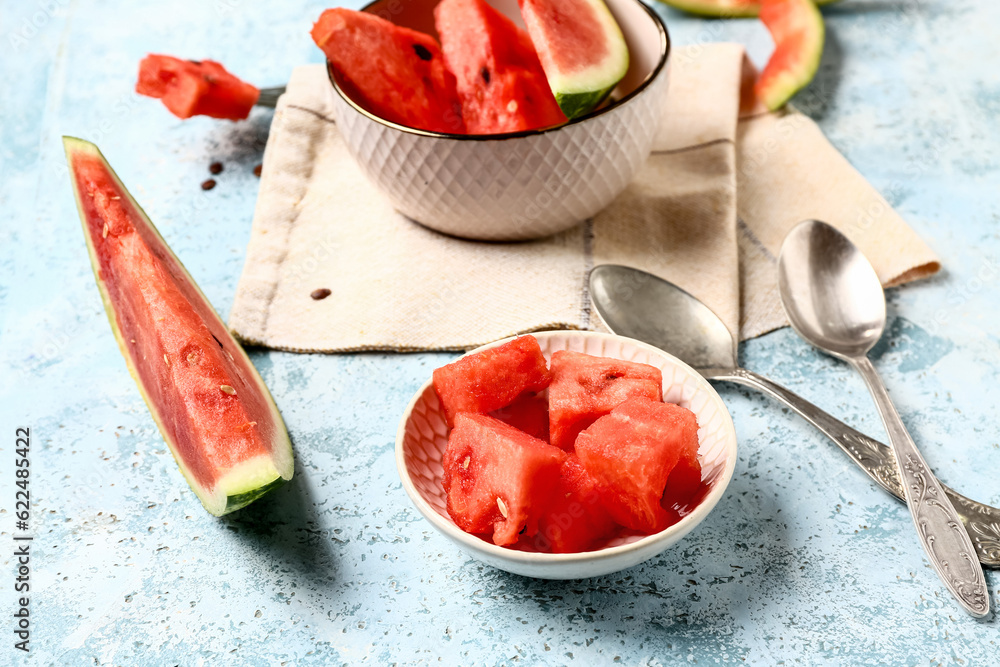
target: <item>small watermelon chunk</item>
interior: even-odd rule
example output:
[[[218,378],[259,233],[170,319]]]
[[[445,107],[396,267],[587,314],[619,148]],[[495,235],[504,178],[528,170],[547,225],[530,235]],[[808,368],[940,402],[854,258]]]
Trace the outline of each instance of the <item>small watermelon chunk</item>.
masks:
[[[825,38],[825,29],[823,19],[813,0],[762,0],[760,18],[771,33],[775,47],[770,59],[755,84],[756,97],[771,110],[779,109],[796,93],[811,82],[819,67]]]
[[[434,9],[435,23],[446,65],[456,78],[457,90],[467,131],[471,134],[490,134],[522,131],[554,126],[565,122],[566,118],[556,103],[529,36],[504,15],[482,0],[444,0]]]
[[[561,465],[558,481],[553,493],[551,502],[540,518],[538,535],[533,540],[539,548],[557,553],[567,553],[591,550],[597,543],[610,537],[616,532],[618,525],[606,508],[596,481],[585,469],[576,454],[569,454]]]
[[[220,63],[210,60],[194,61],[181,59],[165,55],[149,54],[141,61],[136,92],[143,95],[160,99],[170,112],[179,118],[186,119],[196,115],[204,115],[221,119],[238,120],[247,118],[252,108],[258,100],[260,92],[256,87],[239,79],[227,71]]]
[[[548,399],[545,393],[535,393],[529,392],[522,395],[508,406],[492,411],[490,415],[538,439],[548,442],[549,438],[549,428]]]
[[[72,182],[92,266],[111,327],[127,365],[163,437],[190,486],[208,511],[217,516],[240,509],[293,476],[293,454],[287,430],[268,390],[246,354],[95,145],[77,138],[63,137]]]
[[[677,520],[676,514],[667,511],[661,504],[669,477],[680,459],[687,452],[698,452],[698,426],[695,414],[677,405],[636,397],[625,402],[581,432],[576,442],[576,452],[585,468],[594,478],[599,486],[608,511],[619,523],[631,529],[651,534],[662,530]]]
[[[414,128],[446,133],[463,133],[466,129],[461,116],[461,106],[455,88],[455,78],[446,67],[438,43],[430,36],[392,23],[373,14],[340,8],[325,10],[312,28],[311,37],[326,55],[347,94],[359,104],[385,120]]]
[[[650,365],[590,355],[569,351],[558,351],[551,358],[552,382],[549,389],[550,440],[553,445],[571,451],[579,433],[629,398],[640,396],[653,400],[662,400],[662,372]]]
[[[525,392],[540,392],[550,384],[551,376],[537,340],[532,336],[522,336],[502,345],[460,359],[434,371],[433,382],[438,398],[445,412],[449,426],[454,426],[456,416],[462,412],[484,414],[506,407]]]
[[[514,544],[522,533],[527,537],[537,534],[539,517],[548,503],[566,455],[558,449],[494,418],[484,415],[462,413],[457,416],[443,460],[444,476],[443,485],[447,495],[447,509],[450,516],[461,529],[474,534],[492,533],[493,543],[502,546]]]
[[[557,103],[568,118],[572,119],[588,113],[602,102],[627,72],[629,65],[628,47],[616,20],[602,0],[518,0],[521,14]]]

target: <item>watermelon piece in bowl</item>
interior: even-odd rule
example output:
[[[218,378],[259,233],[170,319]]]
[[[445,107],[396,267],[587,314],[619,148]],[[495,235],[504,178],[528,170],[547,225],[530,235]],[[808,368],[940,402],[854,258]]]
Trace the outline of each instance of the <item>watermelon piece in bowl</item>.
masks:
[[[539,392],[547,388],[551,380],[551,376],[537,340],[532,336],[521,336],[500,346],[466,356],[433,372],[433,383],[450,425],[454,425],[456,416],[462,412],[485,414],[508,406],[523,394]]]
[[[491,533],[494,545],[513,545],[522,534],[529,538],[537,533],[539,519],[559,477],[561,465],[566,456],[562,451],[494,418],[484,415],[463,413],[458,415],[450,435],[443,461],[444,474],[443,483],[448,499],[448,514],[466,532],[476,534]]]
[[[608,511],[618,523],[634,530],[649,533],[661,531],[674,521],[674,517],[661,503],[670,476],[681,457],[696,456],[699,446],[697,417],[690,410],[674,404],[636,397],[626,401],[579,434],[574,448],[584,468],[596,480]]]
[[[567,121],[552,93],[529,36],[508,18],[483,0],[442,0],[434,10],[435,22],[446,64],[456,78],[457,91],[462,104],[462,113],[467,133],[481,135],[523,131],[555,126]]]
[[[270,394],[247,355],[94,144],[76,138],[63,137],[72,183],[94,273],[113,333],[142,396],[189,485],[209,512],[218,517],[241,508],[293,477],[293,453],[287,430]]]
[[[434,38],[424,33],[397,25],[374,14],[341,8],[325,10],[312,28],[311,36],[326,56],[342,88],[357,103],[380,118],[407,127],[444,133],[465,133],[465,128],[455,84],[455,78],[445,65],[440,47]]]
[[[603,358],[571,351],[560,351],[553,354],[551,364],[552,382],[549,389],[550,440],[552,444],[566,450],[571,450],[579,433],[629,398],[639,396],[659,401],[662,395],[662,375],[658,368],[644,364],[614,359]]]
[[[139,94],[160,99],[170,112],[182,119],[203,115],[220,119],[239,120],[247,118],[252,108],[258,101],[260,90],[227,71],[220,63],[210,60],[185,60],[165,55],[149,54],[140,63],[139,75],[135,90]]]
[[[721,398],[698,372],[661,350],[634,340],[609,334],[577,331],[548,331],[532,334],[546,358],[561,350],[570,350],[609,358],[648,364],[658,368],[664,377],[664,399],[693,410],[700,426],[698,459],[703,469],[702,480],[686,511],[664,530],[650,536],[625,529],[594,541],[585,552],[550,553],[551,545],[536,542],[537,538],[520,540],[511,547],[496,546],[490,539],[464,532],[449,515],[443,480],[449,429],[444,412],[430,379],[414,394],[401,419],[396,440],[396,462],[403,488],[415,507],[435,529],[469,555],[491,566],[525,576],[549,579],[576,579],[613,573],[640,563],[664,551],[697,526],[712,510],[722,497],[733,473],[737,444],[731,419]],[[509,339],[474,350],[470,355],[507,344]],[[544,521],[539,519],[539,532]]]
[[[537,536],[530,538],[537,548],[546,547],[554,553],[570,553],[587,551],[614,535],[619,526],[605,506],[597,481],[585,469],[576,454],[568,454],[560,467],[560,473],[549,503],[540,517]]]

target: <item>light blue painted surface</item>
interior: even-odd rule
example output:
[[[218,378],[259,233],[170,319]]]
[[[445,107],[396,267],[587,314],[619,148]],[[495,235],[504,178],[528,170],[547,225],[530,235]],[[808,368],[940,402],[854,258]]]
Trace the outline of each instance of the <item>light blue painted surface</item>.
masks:
[[[921,554],[904,507],[888,499],[814,431],[757,395],[721,385],[736,424],[741,448],[735,479],[714,514],[679,546],[641,567],[588,582],[546,583],[511,576],[468,560],[417,516],[397,482],[392,449],[399,414],[418,385],[451,355],[304,356],[258,350],[252,355],[281,407],[296,446],[296,480],[250,510],[220,521],[207,515],[186,486],[128,375],[103,315],[63,167],[59,135],[76,134],[98,143],[221,313],[227,314],[241,269],[258,183],[250,171],[259,161],[270,115],[261,111],[241,125],[201,119],[180,123],[153,101],[132,94],[137,61],[148,51],[219,59],[239,75],[263,85],[282,83],[295,65],[320,59],[306,32],[324,4],[214,0],[139,7],[134,2],[8,1],[0,5],[0,418],[0,586],[0,664],[14,654],[10,632],[13,427],[30,423],[35,436],[32,482],[35,526],[32,664],[200,664],[537,663],[658,665],[676,663],[1000,665],[1000,638],[995,621],[976,622],[958,611]],[[941,478],[977,499],[1000,505],[1000,438],[997,433],[1000,363],[1000,123],[1000,6],[989,0],[848,2],[827,11],[830,41],[821,78],[800,101],[853,163],[888,197],[945,261],[941,276],[890,294],[895,337],[876,360],[913,434]],[[744,361],[876,436],[881,428],[863,386],[845,366],[811,351],[786,329],[743,346]],[[663,9],[677,43],[739,39],[761,61],[770,47],[765,31],[755,21],[701,22]],[[213,159],[226,163],[215,189],[204,194],[198,187]],[[17,45],[10,38],[33,20],[42,26]],[[989,572],[994,607],[1000,581]]]

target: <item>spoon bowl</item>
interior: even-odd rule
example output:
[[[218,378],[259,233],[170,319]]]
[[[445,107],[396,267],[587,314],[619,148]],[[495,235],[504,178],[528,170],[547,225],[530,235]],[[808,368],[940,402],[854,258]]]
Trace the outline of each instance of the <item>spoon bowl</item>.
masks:
[[[835,356],[845,359],[866,354],[882,336],[886,322],[886,305],[880,281],[868,260],[843,234],[827,224],[811,220],[802,223],[790,232],[783,243],[778,265],[778,283],[786,313],[792,326],[798,334],[813,345]]]

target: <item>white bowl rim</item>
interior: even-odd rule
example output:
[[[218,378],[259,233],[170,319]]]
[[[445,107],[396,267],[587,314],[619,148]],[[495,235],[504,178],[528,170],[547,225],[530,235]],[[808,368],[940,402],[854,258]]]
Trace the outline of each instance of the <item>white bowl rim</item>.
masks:
[[[407,424],[416,404],[433,384],[432,377],[421,386],[409,402],[398,427],[395,448],[397,471],[407,495],[424,517],[441,532],[452,540],[496,559],[529,565],[549,565],[599,562],[603,560],[622,557],[626,554],[645,549],[660,541],[671,543],[679,540],[706,518],[724,494],[733,476],[737,459],[737,438],[732,418],[722,399],[708,381],[697,371],[676,357],[660,349],[637,340],[614,334],[577,330],[548,330],[512,336],[471,350],[462,356],[468,356],[506,343],[522,335],[553,337],[559,335],[574,335],[611,341],[624,341],[666,359],[691,376],[719,401],[723,408],[723,427],[726,431],[727,455],[726,466],[710,492],[691,512],[664,530],[630,543],[591,551],[567,553],[550,553],[522,551],[492,544],[462,530],[451,521],[444,518],[424,499],[411,480],[407,470],[403,448]]]
[[[671,41],[665,24],[656,12],[640,0],[632,0],[649,15],[658,31],[660,41],[658,62],[649,75],[626,96],[603,107],[561,124],[543,128],[513,132],[492,134],[468,134],[446,133],[410,127],[382,118],[361,106],[342,90],[337,82],[332,65],[327,58],[326,64],[328,78],[338,95],[353,109],[369,119],[390,128],[420,136],[444,139],[482,141],[512,139],[549,133],[593,119],[625,105],[647,89],[666,67],[671,49]],[[382,0],[372,0],[358,11],[366,12]]]

